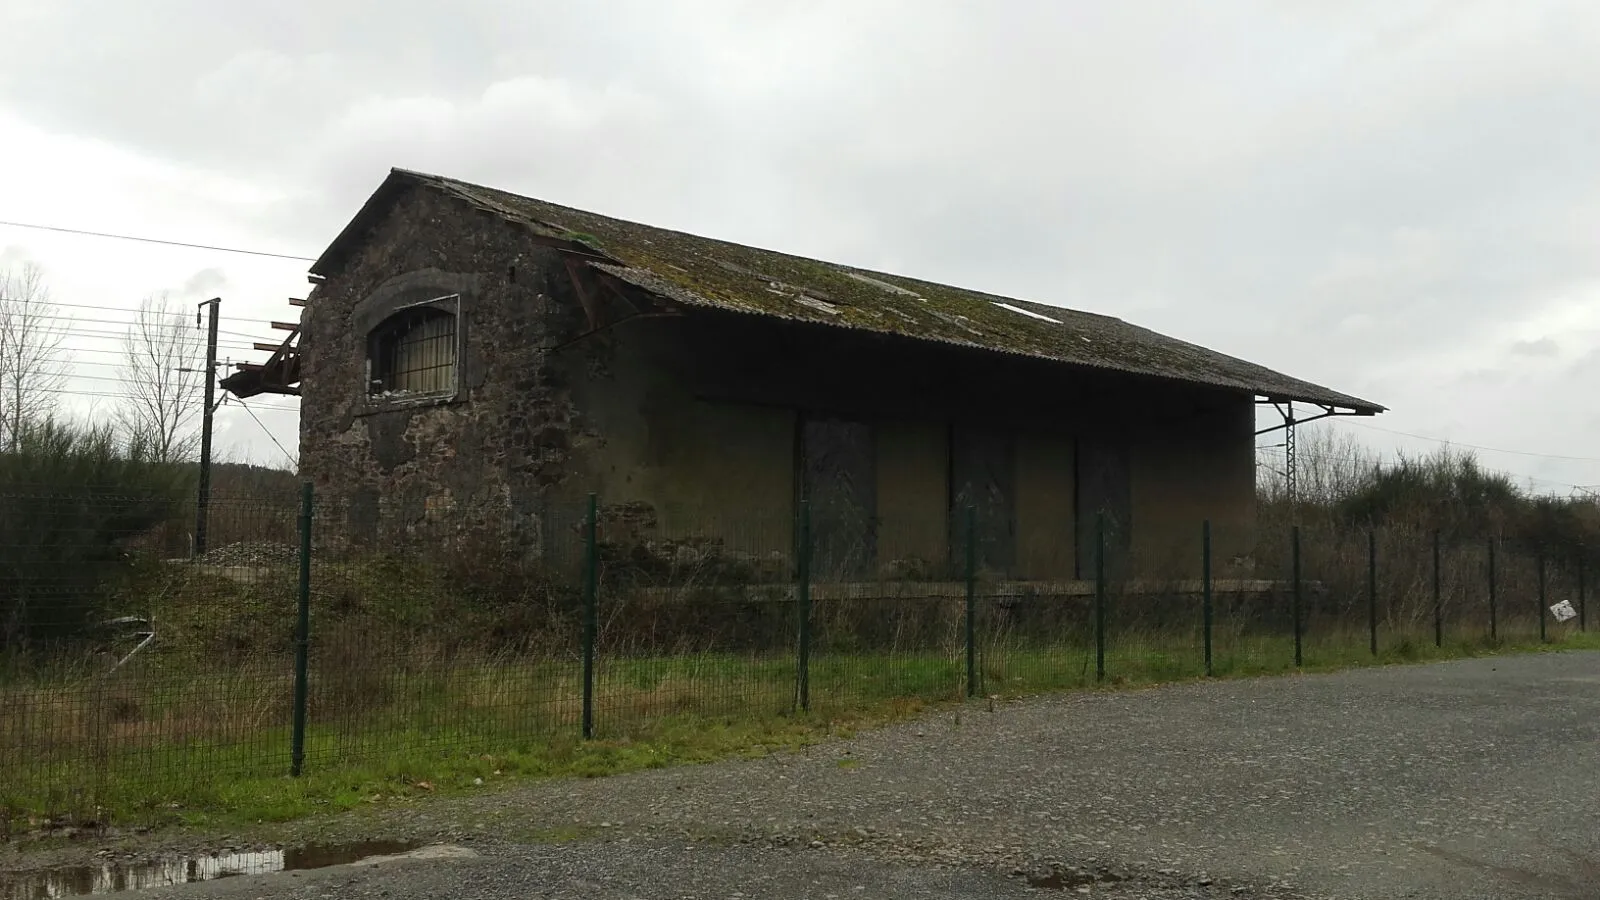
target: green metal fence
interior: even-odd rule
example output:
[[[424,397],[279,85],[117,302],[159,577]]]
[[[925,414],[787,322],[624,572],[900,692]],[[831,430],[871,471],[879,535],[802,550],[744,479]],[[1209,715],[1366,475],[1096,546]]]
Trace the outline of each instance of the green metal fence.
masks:
[[[30,512],[31,529],[7,533],[0,556],[0,819],[9,828],[59,816],[165,818],[187,805],[228,806],[229,781],[310,773],[459,754],[496,755],[568,741],[628,742],[664,727],[703,727],[752,717],[831,716],[896,704],[1348,664],[1371,658],[1424,659],[1444,645],[1560,641],[1588,625],[1585,562],[1556,559],[1538,549],[1434,531],[1323,526],[1243,529],[1198,521],[1175,533],[1165,554],[1108,567],[1103,533],[1085,566],[1073,542],[998,563],[979,552],[970,519],[932,560],[901,552],[929,535],[928,522],[873,522],[866,548],[819,540],[809,507],[735,517],[603,505],[597,498],[540,511],[536,527],[443,507],[398,502],[376,514],[351,500],[319,501],[307,486],[298,508],[232,501],[214,510],[213,551],[192,559],[143,526],[86,532],[81,520],[116,521],[118,500],[44,496],[0,498]],[[1567,600],[1579,615],[1557,622],[1549,607]],[[1215,547],[1254,549],[1219,559]]]

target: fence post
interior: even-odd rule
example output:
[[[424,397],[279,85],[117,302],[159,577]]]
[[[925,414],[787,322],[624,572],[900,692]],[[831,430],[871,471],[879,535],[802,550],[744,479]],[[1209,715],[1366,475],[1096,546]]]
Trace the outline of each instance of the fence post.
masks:
[[[1291,532],[1292,550],[1292,614],[1294,634],[1294,664],[1297,669],[1303,666],[1302,587],[1301,558],[1301,537],[1300,526],[1294,525]]]
[[[1547,582],[1545,553],[1542,547],[1538,553],[1537,559],[1538,573],[1539,639],[1542,644],[1547,642]]]
[[[1441,535],[1440,530],[1436,529],[1433,534],[1432,551],[1433,570],[1432,575],[1433,605],[1435,640],[1436,648],[1442,648],[1442,603],[1441,580]]]
[[[1490,537],[1488,545],[1488,601],[1490,624],[1490,641],[1497,641],[1497,620],[1496,549],[1495,540]]]
[[[1210,519],[1203,522],[1202,547],[1203,615],[1203,631],[1205,675],[1210,678],[1213,674],[1213,616],[1212,534]]]
[[[967,697],[975,697],[977,693],[976,612],[977,549],[975,505],[968,505],[965,510],[966,523],[964,573],[965,581],[965,641]]]
[[[1371,655],[1376,657],[1379,651],[1378,644],[1377,563],[1377,546],[1375,529],[1369,529],[1368,540],[1369,641]]]
[[[1096,681],[1104,681],[1106,674],[1105,658],[1106,642],[1106,578],[1105,563],[1106,547],[1105,516],[1103,511],[1097,514],[1096,528],[1095,585]]]
[[[584,583],[582,637],[582,709],[581,732],[583,739],[592,739],[594,718],[595,654],[597,635],[598,566],[597,528],[597,495],[591,492],[588,497],[585,531]]]
[[[797,689],[799,706],[802,711],[809,711],[809,676],[811,644],[811,593],[810,589],[811,527],[809,501],[801,500],[799,504],[798,533],[796,568],[797,580],[798,648],[797,671]]]
[[[1580,545],[1578,549],[1577,592],[1579,623],[1580,632],[1586,632],[1586,548]]]
[[[309,481],[302,484],[299,524],[299,558],[297,612],[294,652],[295,656],[294,689],[291,748],[291,777],[299,777],[303,769],[309,693],[308,675],[310,612],[311,535],[313,512],[313,485]]]

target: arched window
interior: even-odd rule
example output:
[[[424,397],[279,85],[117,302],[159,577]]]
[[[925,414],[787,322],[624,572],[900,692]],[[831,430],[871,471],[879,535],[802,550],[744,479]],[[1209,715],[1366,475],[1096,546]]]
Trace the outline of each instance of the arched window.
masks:
[[[453,394],[457,389],[458,334],[456,314],[435,304],[400,311],[379,324],[369,335],[368,368],[368,394],[376,396],[435,396]]]

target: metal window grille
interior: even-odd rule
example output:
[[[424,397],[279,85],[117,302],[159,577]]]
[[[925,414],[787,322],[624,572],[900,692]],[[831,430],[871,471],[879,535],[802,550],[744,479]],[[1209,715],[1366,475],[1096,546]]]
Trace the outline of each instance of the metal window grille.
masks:
[[[458,350],[456,315],[436,307],[422,307],[401,312],[384,323],[374,335],[370,389],[373,394],[445,394],[455,391]]]

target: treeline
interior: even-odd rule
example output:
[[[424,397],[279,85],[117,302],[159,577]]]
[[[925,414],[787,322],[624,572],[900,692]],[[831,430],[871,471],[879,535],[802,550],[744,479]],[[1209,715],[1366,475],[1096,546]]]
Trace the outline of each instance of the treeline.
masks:
[[[1264,533],[1277,533],[1294,523],[1308,528],[1401,530],[1427,534],[1437,531],[1445,542],[1458,545],[1495,541],[1509,553],[1542,557],[1556,565],[1571,568],[1583,560],[1592,568],[1600,564],[1600,504],[1591,496],[1542,494],[1520,486],[1512,475],[1485,468],[1473,453],[1446,447],[1425,455],[1384,460],[1351,437],[1308,429],[1299,446],[1299,492],[1294,504],[1287,495],[1281,454],[1264,454],[1261,464],[1259,511]]]

